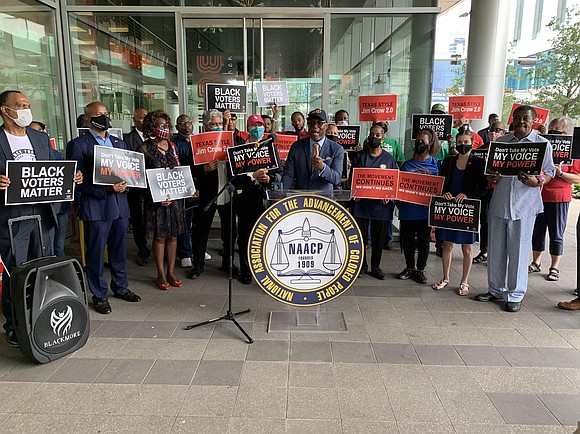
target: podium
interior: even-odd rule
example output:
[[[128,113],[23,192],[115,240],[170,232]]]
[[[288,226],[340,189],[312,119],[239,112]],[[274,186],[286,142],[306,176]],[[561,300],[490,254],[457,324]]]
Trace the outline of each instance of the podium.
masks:
[[[295,190],[289,189],[285,190],[284,189],[280,190],[267,190],[267,199],[273,201],[280,200],[284,198],[296,195],[311,195],[322,196],[335,201],[340,202],[345,202],[350,200],[353,196],[355,190]]]

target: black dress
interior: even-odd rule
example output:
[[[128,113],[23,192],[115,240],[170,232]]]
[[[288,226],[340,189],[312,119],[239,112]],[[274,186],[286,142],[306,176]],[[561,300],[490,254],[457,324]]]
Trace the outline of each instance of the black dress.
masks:
[[[161,203],[154,203],[150,194],[147,203],[147,228],[154,236],[165,238],[175,237],[183,233],[185,229],[185,222],[184,199],[173,200],[169,206],[162,206]],[[146,140],[141,148],[145,156],[145,163],[146,169],[161,168],[172,168],[179,165],[178,157],[176,157],[175,148],[172,142],[164,155],[151,140]]]

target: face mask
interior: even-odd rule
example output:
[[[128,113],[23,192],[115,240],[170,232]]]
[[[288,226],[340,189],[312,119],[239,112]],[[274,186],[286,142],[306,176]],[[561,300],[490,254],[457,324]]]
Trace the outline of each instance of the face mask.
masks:
[[[343,121],[338,121],[336,124],[336,125],[341,126],[346,126],[348,125],[348,121],[342,120]]]
[[[459,154],[464,155],[468,153],[472,148],[472,145],[461,144],[456,146],[456,150],[457,150]]]
[[[153,132],[153,134],[157,139],[162,140],[167,140],[169,137],[169,129],[163,129],[156,127]]]
[[[381,141],[379,138],[375,137],[369,137],[368,140],[369,147],[373,149],[380,147]]]
[[[33,119],[31,109],[22,109],[16,110],[9,108],[10,110],[15,111],[18,115],[16,119],[12,118],[17,126],[24,128],[28,126],[29,126]]]
[[[110,120],[106,115],[99,115],[101,116],[92,117],[90,118],[90,122],[92,126],[96,129],[100,131],[105,131],[109,128],[111,127]]]
[[[414,147],[414,151],[418,154],[420,155],[426,152],[429,148],[429,144],[417,141],[416,140]]]
[[[212,127],[211,130],[212,131],[214,132],[223,131],[223,127],[219,126],[215,126],[217,127]]]
[[[491,132],[489,133],[490,141],[496,141],[499,137],[503,136],[503,133],[501,132]]]
[[[265,128],[263,127],[256,127],[252,129],[251,129],[249,133],[252,138],[256,140],[259,140],[264,134]]]
[[[326,135],[327,140],[328,139],[336,142],[338,140],[338,136],[332,135]]]

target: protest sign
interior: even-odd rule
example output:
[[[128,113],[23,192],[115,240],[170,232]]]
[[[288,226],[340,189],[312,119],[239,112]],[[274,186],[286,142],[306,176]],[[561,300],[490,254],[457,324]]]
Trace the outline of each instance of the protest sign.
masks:
[[[477,233],[479,229],[479,222],[481,202],[475,199],[465,199],[460,203],[455,202],[453,199],[449,201],[442,197],[436,196],[431,197],[429,207],[428,226],[461,231],[473,232]]]
[[[397,186],[399,175],[399,170],[395,169],[367,168],[353,168],[353,172],[351,188],[354,192],[352,197],[357,198],[380,199],[395,199],[397,195]]]
[[[360,133],[361,127],[357,125],[348,125],[346,126],[337,126],[338,130],[338,136],[337,143],[341,145],[346,150],[353,149],[359,145],[360,137]]]
[[[217,131],[215,132],[208,132],[190,136],[194,161],[194,165],[205,164],[215,160],[220,161],[227,161],[228,158],[226,149],[233,146],[233,131]]]
[[[444,177],[411,172],[403,172],[399,172],[397,199],[403,201],[427,206],[429,204],[431,196],[439,196],[442,191],[444,181]]]
[[[449,114],[453,116],[453,119],[458,119],[462,117],[469,119],[482,119],[484,111],[484,96],[465,95],[463,96],[449,96]]]
[[[561,163],[564,165],[572,165],[572,144],[573,136],[569,135],[549,134],[540,135],[548,140],[549,140],[552,145],[553,153],[553,162],[557,165]]]
[[[165,168],[147,169],[146,173],[153,201],[157,203],[167,200],[174,200],[192,197],[196,191],[191,172],[190,166],[177,166],[172,169]]]
[[[491,142],[486,164],[486,175],[496,171],[503,176],[516,176],[519,172],[523,172],[529,175],[540,175],[547,144],[546,142],[518,142],[514,143],[496,142]]]
[[[536,118],[532,126],[532,129],[538,129],[542,126],[546,124],[550,111],[539,107],[532,106],[536,112]],[[509,117],[507,125],[510,125],[513,121],[513,114],[516,108],[524,104],[514,103],[511,108]]]
[[[487,160],[488,153],[489,151],[489,147],[485,146],[487,147],[481,147],[476,149],[472,149],[471,154],[472,155],[475,157],[480,158],[484,160]]]
[[[143,188],[147,187],[145,176],[145,167],[144,154],[132,151],[104,146],[94,146],[94,160],[93,183],[99,185],[112,185],[124,181],[128,187]]]
[[[292,144],[298,140],[298,137],[294,135],[288,135],[276,134],[276,137],[274,143],[277,149],[280,159],[286,159],[289,151]]]
[[[359,107],[359,121],[392,121],[396,120],[397,104],[397,95],[382,95],[360,96],[358,97]]]
[[[256,93],[259,107],[268,107],[275,104],[278,106],[289,106],[289,100],[287,87],[287,83],[282,81],[280,82],[266,81],[264,82],[255,82],[256,88]]]
[[[430,114],[413,114],[412,119],[412,138],[414,139],[416,136],[423,128],[428,127],[434,130],[439,140],[447,140],[447,136],[451,134],[452,122],[453,122],[452,115]]]
[[[61,202],[74,200],[74,178],[76,170],[76,161],[51,160],[47,161],[22,161],[6,160],[6,175],[10,180],[10,184],[6,191],[5,200],[5,205],[15,205],[45,203]]]
[[[56,150],[56,139],[52,138],[50,138],[50,144],[52,148],[52,149]]]
[[[246,107],[247,99],[246,95],[247,89],[245,85],[240,85],[218,84],[206,83],[206,110],[215,109],[222,111],[228,110],[232,113],[242,114],[246,113]]]
[[[274,169],[279,167],[279,164],[274,146],[271,140],[269,142],[257,145],[256,143],[249,143],[228,148],[227,151],[230,164],[230,168],[232,175],[247,173],[252,173],[259,169]]]
[[[572,155],[572,160],[580,159],[580,127],[575,127],[573,133]]]

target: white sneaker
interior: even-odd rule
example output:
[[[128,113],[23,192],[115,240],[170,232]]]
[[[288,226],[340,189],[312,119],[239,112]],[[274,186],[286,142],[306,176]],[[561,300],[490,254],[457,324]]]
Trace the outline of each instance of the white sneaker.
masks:
[[[212,258],[210,254],[206,252],[205,251],[205,255],[204,260],[211,260]]]
[[[192,262],[190,258],[182,258],[181,261],[181,267],[183,268],[187,268],[192,266]]]

